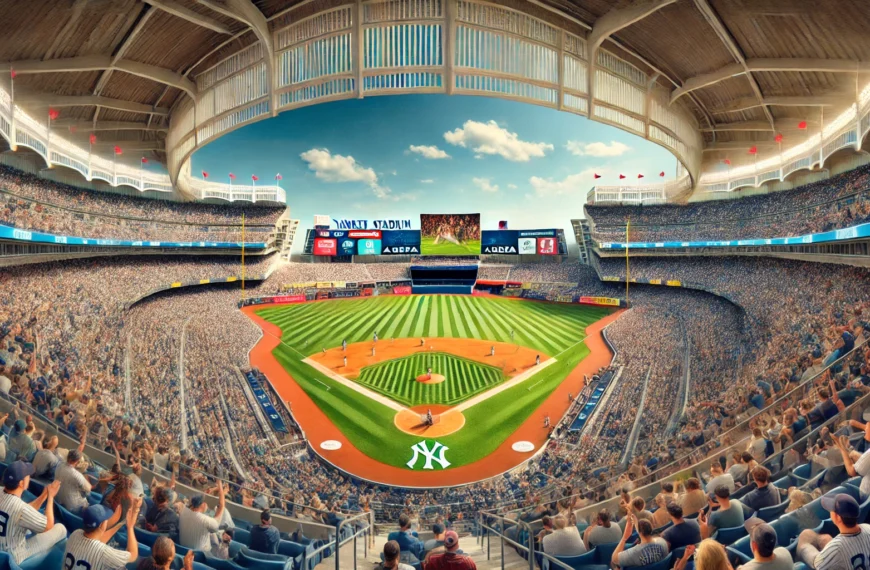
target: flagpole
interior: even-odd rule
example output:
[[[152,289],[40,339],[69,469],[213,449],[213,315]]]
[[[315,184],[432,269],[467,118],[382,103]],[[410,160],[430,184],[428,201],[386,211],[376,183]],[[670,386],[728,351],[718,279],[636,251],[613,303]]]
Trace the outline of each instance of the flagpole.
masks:
[[[245,216],[242,212],[242,218],[241,235],[242,239],[241,250],[241,281],[242,301],[244,304],[245,298]]]
[[[629,255],[630,219],[630,215],[627,219],[626,232],[626,247],[625,245],[626,253],[626,306],[629,302],[629,288],[630,276]]]

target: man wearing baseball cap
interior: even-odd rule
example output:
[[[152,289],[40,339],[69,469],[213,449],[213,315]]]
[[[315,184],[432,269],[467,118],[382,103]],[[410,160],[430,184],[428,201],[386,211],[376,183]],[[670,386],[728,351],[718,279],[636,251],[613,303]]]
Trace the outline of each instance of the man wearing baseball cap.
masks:
[[[34,472],[32,464],[21,461],[15,461],[7,467],[3,475],[3,489],[0,493],[0,512],[4,513],[6,520],[0,520],[4,524],[0,536],[0,551],[8,552],[17,565],[29,557],[47,552],[66,537],[66,528],[61,524],[54,524],[54,499],[61,484],[56,481],[46,486],[39,498],[28,504],[20,498],[29,485],[31,476]],[[38,511],[45,504],[45,516]],[[27,537],[28,531],[33,532],[32,536]]]
[[[750,538],[750,544],[754,559],[748,563],[740,566],[740,570],[792,570],[793,564],[790,552],[785,548],[777,546],[777,535],[775,530],[762,520],[756,517],[752,517],[745,522],[744,526]]]
[[[822,496],[821,503],[822,507],[831,513],[831,520],[837,526],[840,534],[833,538],[829,535],[820,535],[811,530],[804,530],[798,538],[797,557],[814,570],[862,570],[867,568],[870,563],[870,524],[858,524],[859,504],[852,496],[842,493],[835,495]]]
[[[449,530],[445,533],[444,540],[444,546],[445,552],[438,554],[432,554],[425,564],[425,570],[476,570],[476,565],[470,557],[464,554],[459,553],[459,539],[457,534],[454,530]]]
[[[134,529],[142,502],[141,498],[135,500],[126,513],[127,543],[126,551],[118,550],[110,547],[106,544],[121,527],[121,522],[110,529],[107,527],[109,519],[113,517],[113,512],[102,505],[91,505],[84,509],[82,514],[83,528],[74,531],[68,539],[64,556],[64,568],[86,568],[92,570],[122,570],[127,563],[136,561],[138,557],[138,546]],[[117,509],[120,518],[120,505]]]

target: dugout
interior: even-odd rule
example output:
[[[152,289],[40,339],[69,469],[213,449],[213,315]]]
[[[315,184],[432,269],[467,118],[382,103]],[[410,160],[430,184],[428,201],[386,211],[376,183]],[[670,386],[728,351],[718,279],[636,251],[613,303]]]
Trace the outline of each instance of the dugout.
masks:
[[[416,265],[410,267],[410,271],[413,294],[472,294],[472,289],[477,279],[478,265],[445,265],[423,266]]]

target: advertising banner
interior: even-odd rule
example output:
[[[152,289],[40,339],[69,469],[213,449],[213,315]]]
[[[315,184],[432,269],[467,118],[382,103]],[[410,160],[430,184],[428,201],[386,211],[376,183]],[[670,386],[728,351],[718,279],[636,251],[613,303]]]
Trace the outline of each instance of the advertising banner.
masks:
[[[19,229],[10,226],[0,225],[0,239],[9,239],[21,241],[68,245],[82,245],[128,247],[194,248],[238,248],[242,246],[241,242],[174,242],[152,241],[139,241],[86,238],[70,236],[64,236]],[[268,244],[261,242],[245,242],[245,249],[263,249]]]
[[[357,242],[357,255],[379,255],[381,252],[381,248],[382,240],[378,239],[359,239]]]
[[[537,238],[537,251],[538,255],[558,255],[558,242],[557,238],[549,237]]]
[[[555,237],[558,235],[557,230],[553,229],[534,229],[532,230],[518,230],[518,237]]]
[[[608,306],[620,306],[621,303],[619,299],[603,297],[595,297],[581,296],[578,302],[582,304],[588,304]]]
[[[333,224],[336,228],[346,230],[366,230],[370,229],[383,230],[400,230],[411,229],[411,220],[389,219],[378,219],[370,221],[363,219],[333,219]]]
[[[667,280],[666,283],[667,286],[673,286],[680,287],[681,285],[681,281],[679,280]]]
[[[482,231],[481,247],[484,254],[509,254],[514,255],[518,254],[517,243],[517,232],[508,230]]]
[[[361,289],[361,296],[366,297],[372,296],[373,294],[374,289],[369,287]]]
[[[381,254],[386,255],[399,255],[403,254],[408,255],[420,255],[420,250],[421,234],[419,230],[391,230],[382,232],[381,243]]]
[[[332,282],[316,282],[314,286],[318,289],[328,289],[333,287],[333,286]]]
[[[517,244],[518,254],[536,254],[537,250],[537,239],[533,237],[527,237],[523,238],[519,238]]]
[[[323,256],[335,256],[337,253],[337,240],[330,238],[315,238],[314,243],[313,254]]]
[[[421,214],[421,255],[446,255],[450,256],[479,255],[481,251],[480,213],[473,214]]]
[[[302,303],[306,301],[305,295],[285,295],[279,296],[272,297],[272,303]]]
[[[505,284],[505,288],[509,288],[518,289],[522,287],[522,282],[506,281]]]
[[[330,224],[331,219],[329,215],[314,215],[314,228],[320,227],[324,227],[328,228]]]
[[[411,295],[412,291],[412,286],[397,286],[393,288],[393,294],[398,295]]]
[[[347,237],[354,239],[375,239],[380,240],[382,237],[382,232],[379,230],[349,230],[347,233]]]
[[[329,298],[347,298],[356,297],[360,296],[360,290],[341,290],[339,291],[334,291],[329,293]]]

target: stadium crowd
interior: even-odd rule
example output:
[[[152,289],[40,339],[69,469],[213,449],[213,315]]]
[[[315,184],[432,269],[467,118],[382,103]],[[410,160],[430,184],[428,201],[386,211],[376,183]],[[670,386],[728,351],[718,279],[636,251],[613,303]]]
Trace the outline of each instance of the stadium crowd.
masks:
[[[594,222],[593,238],[598,241],[613,242],[625,242],[626,220],[631,219],[629,241],[639,241],[728,240],[798,236],[854,226],[870,221],[870,166],[864,166],[840,175],[791,190],[738,199],[703,202],[687,205],[625,206],[587,205],[586,213]]]
[[[241,242],[241,215],[245,214],[245,242],[268,242],[268,237],[284,208],[223,206],[172,202],[85,190],[49,181],[0,164],[0,223],[22,229],[66,236],[141,241],[210,241]]]

